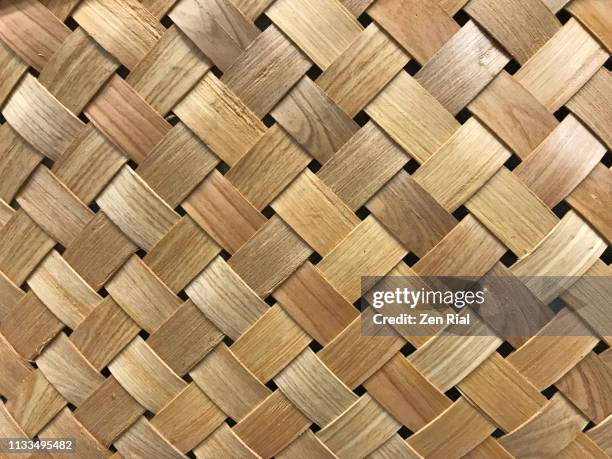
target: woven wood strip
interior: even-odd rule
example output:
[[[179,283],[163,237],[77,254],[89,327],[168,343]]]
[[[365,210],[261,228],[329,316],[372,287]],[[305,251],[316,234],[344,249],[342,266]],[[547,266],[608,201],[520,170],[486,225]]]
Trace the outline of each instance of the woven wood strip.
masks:
[[[612,3],[600,0],[2,0],[0,10],[0,438],[74,438],[78,458],[416,458],[612,458],[612,293],[592,278],[612,275],[609,245],[612,240],[612,84],[609,55],[612,48]],[[412,336],[364,336],[356,303],[361,295],[361,276],[501,276],[525,282],[504,293],[529,298],[532,337],[486,335],[484,321],[472,325],[470,336]],[[572,276],[572,284],[559,286],[545,276]],[[559,299],[571,307],[558,311],[543,306]],[[56,457],[48,453],[7,457]]]

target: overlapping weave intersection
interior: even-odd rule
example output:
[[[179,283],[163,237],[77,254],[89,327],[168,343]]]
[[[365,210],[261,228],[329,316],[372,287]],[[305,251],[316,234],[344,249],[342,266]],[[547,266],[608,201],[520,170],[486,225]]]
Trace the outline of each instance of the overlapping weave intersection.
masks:
[[[589,279],[611,275],[605,254],[612,235],[612,178],[608,150],[612,144],[612,79],[606,65],[612,43],[612,9],[609,0],[1,0],[0,5],[0,409],[0,437],[75,438],[78,457],[213,458],[500,458],[521,457],[604,458],[612,456],[612,368],[610,294]],[[564,290],[534,280],[524,290],[545,304],[559,298],[566,307],[530,317],[535,337],[477,336],[362,336],[357,307],[361,275],[572,276],[575,281]]]

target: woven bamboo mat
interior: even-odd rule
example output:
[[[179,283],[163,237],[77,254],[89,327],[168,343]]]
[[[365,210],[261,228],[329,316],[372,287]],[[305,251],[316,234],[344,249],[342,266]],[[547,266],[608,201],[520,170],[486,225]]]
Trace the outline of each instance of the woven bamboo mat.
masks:
[[[612,78],[606,64],[612,44],[612,5],[605,0],[0,0],[0,438],[71,438],[77,442],[75,457],[212,458],[501,458],[520,457],[611,458],[612,454],[612,338],[601,330],[611,330],[610,292],[593,287],[586,276],[611,276],[606,253],[612,234],[612,176],[609,149],[612,145]],[[565,337],[445,336],[363,336],[357,307],[361,275],[484,275],[491,272],[511,276],[573,276],[576,281],[560,292],[538,283],[526,286],[544,303],[559,296],[570,308],[538,318],[537,330],[561,330]],[[9,457],[49,457],[56,453],[41,453]]]

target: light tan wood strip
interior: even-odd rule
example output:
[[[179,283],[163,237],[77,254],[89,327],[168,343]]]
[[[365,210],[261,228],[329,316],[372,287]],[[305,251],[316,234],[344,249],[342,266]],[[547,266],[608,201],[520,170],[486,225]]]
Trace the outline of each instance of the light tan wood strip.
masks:
[[[366,111],[389,136],[405,149],[407,153],[421,163],[431,156],[460,126],[451,114],[428,92],[413,78],[406,73],[400,72],[370,104],[366,107]]]
[[[294,41],[320,68],[326,69],[350,44],[357,37],[362,27],[337,0],[281,0],[275,2],[267,9],[266,13],[274,23]]]
[[[568,100],[586,83],[605,61],[607,56],[600,46],[576,20],[571,19],[516,73],[516,79],[528,90],[550,111],[555,111]]]

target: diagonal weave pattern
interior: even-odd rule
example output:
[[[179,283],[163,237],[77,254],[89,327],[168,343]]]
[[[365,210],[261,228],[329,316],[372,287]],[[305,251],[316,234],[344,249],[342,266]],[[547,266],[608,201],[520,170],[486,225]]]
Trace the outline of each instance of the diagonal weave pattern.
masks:
[[[584,276],[611,276],[604,254],[612,237],[612,175],[608,150],[612,145],[612,78],[605,65],[612,47],[612,7],[606,0],[15,0],[0,1],[0,283],[0,437],[67,437],[77,439],[77,457],[328,458],[507,458],[513,457],[608,458],[612,454],[612,339],[601,331],[611,329],[610,292],[596,291]],[[581,336],[520,338],[499,336],[440,337],[362,336],[357,301],[361,275],[484,275],[491,272],[511,276],[575,276],[578,280],[563,292],[538,283],[527,286],[540,302],[562,301],[575,308],[534,318],[536,330]]]

